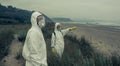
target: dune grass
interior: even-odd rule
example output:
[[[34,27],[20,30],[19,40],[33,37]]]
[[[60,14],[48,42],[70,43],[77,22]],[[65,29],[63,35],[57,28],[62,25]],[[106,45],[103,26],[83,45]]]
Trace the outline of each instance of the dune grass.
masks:
[[[0,59],[1,61],[3,57],[4,59],[4,55],[5,57],[9,52],[8,51],[10,50],[8,50],[12,40],[13,40],[13,36],[14,32],[13,30],[2,30],[0,33]]]
[[[47,54],[48,60],[47,58],[48,64],[48,66],[120,66],[120,56],[116,55],[111,55],[113,56],[109,57],[98,52],[96,53],[92,47],[91,48],[91,43],[88,41],[83,37],[79,38],[81,39],[76,38],[76,36],[73,36],[69,35],[65,36],[65,49],[63,55],[61,59],[56,58],[51,51],[50,42],[51,44],[50,40],[51,39],[50,35],[52,34],[47,33],[49,32],[44,31],[44,35],[46,35],[48,36],[45,36],[45,40],[47,44],[47,52],[48,56]],[[5,28],[3,29],[4,28],[0,28],[3,30],[0,30],[0,45],[1,43],[0,47],[4,47],[4,49],[2,48],[0,48],[0,59],[2,59],[6,54],[7,56],[8,50],[8,48],[13,38],[13,33],[17,33],[19,36],[19,40],[23,42],[23,44],[27,33],[27,29],[28,30],[30,26],[28,25],[9,25],[5,27],[5,26],[0,26]],[[22,57],[18,55],[19,56],[15,58],[22,58]]]
[[[112,55],[111,57],[109,56],[107,56],[98,52],[96,53],[93,48],[92,48],[90,44],[92,44],[88,41],[83,37],[82,37],[79,39],[76,38],[76,36],[67,35],[66,37],[65,35],[65,50],[63,54],[63,57],[59,60],[53,56],[50,52],[50,50],[48,50],[48,65],[51,66],[120,66],[120,56],[116,55]]]

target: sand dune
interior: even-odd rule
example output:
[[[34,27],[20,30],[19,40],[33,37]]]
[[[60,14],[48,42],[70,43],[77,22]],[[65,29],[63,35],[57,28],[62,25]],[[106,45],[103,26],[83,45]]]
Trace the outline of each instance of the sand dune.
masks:
[[[77,26],[78,29],[69,33],[70,34],[77,36],[77,38],[81,38],[79,37],[84,36],[87,40],[91,42],[91,46],[95,49],[95,51],[99,52],[98,51],[102,53],[106,54],[110,56],[115,54],[116,56],[116,54],[120,55],[120,30],[118,29],[116,29],[111,26],[99,25],[87,24],[83,24],[71,23],[73,24],[69,23],[64,23],[62,24],[66,27],[75,26]]]

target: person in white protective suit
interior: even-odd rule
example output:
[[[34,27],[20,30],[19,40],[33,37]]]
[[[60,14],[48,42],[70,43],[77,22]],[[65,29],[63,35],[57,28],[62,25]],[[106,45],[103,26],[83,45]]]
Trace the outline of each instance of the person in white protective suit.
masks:
[[[62,56],[64,49],[64,37],[69,31],[77,29],[75,28],[77,27],[73,27],[61,30],[61,24],[60,23],[56,23],[55,26],[54,34],[53,32],[52,35],[51,43],[52,51],[55,55],[57,57],[60,59]]]
[[[45,25],[45,19],[43,15],[41,13],[37,12],[33,12],[31,18],[31,22],[32,26],[29,30],[26,37],[25,43],[23,47],[23,51],[22,54],[26,61],[25,66],[48,66],[47,63],[47,58],[46,45],[43,35],[42,31],[41,30]]]

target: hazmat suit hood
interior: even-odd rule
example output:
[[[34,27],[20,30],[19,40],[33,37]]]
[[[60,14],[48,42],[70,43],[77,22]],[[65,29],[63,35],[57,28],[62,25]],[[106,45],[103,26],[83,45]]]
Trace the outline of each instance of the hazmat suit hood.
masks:
[[[58,23],[56,23],[55,26],[55,30],[53,31],[58,31],[58,30],[57,26],[62,24]]]
[[[31,24],[32,24],[32,27],[40,27],[41,28],[44,27],[45,24],[45,18],[43,17],[43,19],[38,22],[43,22],[41,23],[42,25],[39,25],[40,23],[39,24],[37,24],[37,18],[38,16],[42,15],[41,13],[38,12],[34,12],[31,17]],[[43,26],[42,25],[43,25]]]

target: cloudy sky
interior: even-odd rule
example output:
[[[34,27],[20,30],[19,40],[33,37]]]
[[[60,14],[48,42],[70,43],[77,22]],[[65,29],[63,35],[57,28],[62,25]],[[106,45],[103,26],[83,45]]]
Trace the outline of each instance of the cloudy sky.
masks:
[[[50,17],[62,17],[77,18],[84,18],[95,19],[110,20],[120,21],[120,0],[0,0],[0,3],[3,5],[10,5],[15,6],[15,7],[29,10],[33,10],[40,11],[44,13]]]

